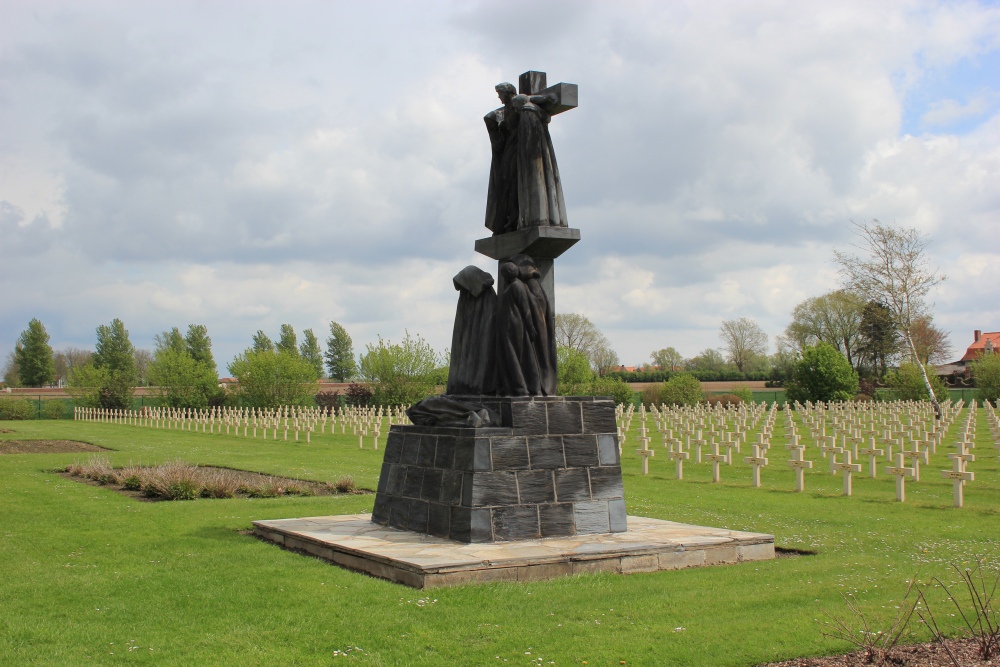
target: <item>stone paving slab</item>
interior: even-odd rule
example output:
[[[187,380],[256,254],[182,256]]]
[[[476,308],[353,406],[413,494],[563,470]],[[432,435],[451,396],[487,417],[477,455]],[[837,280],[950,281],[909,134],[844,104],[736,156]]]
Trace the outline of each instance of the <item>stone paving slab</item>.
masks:
[[[305,552],[341,566],[418,588],[423,588],[495,581],[528,581],[582,573],[606,571],[620,573],[649,572],[774,558],[774,535],[691,525],[656,519],[628,516],[628,532],[505,542],[470,544],[372,524],[370,514],[253,521],[255,535],[290,549]]]

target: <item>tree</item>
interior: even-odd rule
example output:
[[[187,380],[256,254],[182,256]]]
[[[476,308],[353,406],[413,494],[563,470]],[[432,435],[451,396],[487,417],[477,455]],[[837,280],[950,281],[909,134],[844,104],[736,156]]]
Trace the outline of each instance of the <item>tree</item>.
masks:
[[[986,352],[979,355],[976,360],[969,364],[977,389],[977,399],[989,401],[996,405],[1000,397],[1000,352]]]
[[[212,351],[212,342],[209,336],[205,325],[195,324],[190,324],[187,332],[183,339],[188,352],[196,362],[210,366],[213,373],[216,373],[216,365]]]
[[[357,373],[357,365],[355,359],[352,340],[344,327],[336,322],[330,322],[330,335],[326,340],[327,349],[324,355],[329,377],[339,382],[344,382],[354,377]]]
[[[50,338],[41,322],[37,319],[32,319],[29,323],[27,329],[21,333],[15,345],[15,357],[17,365],[17,371],[20,385],[30,387],[41,387],[50,383],[54,380],[55,368],[52,349],[49,343]]]
[[[72,369],[79,367],[89,362],[92,358],[93,352],[82,348],[72,347],[67,347],[54,353],[54,360],[57,380],[66,380]]]
[[[186,335],[182,336],[178,327],[155,337],[156,345],[155,356],[150,368],[150,378],[168,405],[179,408],[204,408],[223,403],[226,394],[218,385],[218,379],[214,356],[211,349],[212,342],[204,325],[190,324]]]
[[[881,378],[886,375],[890,361],[897,352],[899,345],[898,336],[891,311],[881,303],[870,301],[863,308],[860,329],[859,361],[858,365],[859,369]]]
[[[740,372],[746,372],[746,367],[754,356],[766,356],[768,347],[768,336],[756,322],[749,318],[744,317],[739,319],[723,321],[720,332],[720,337],[728,354],[728,360],[735,365]]]
[[[277,350],[293,354],[299,354],[296,334],[292,326],[288,324],[281,324],[279,339],[277,346]]]
[[[178,327],[175,327],[170,330],[154,336],[154,354],[166,349],[172,349],[179,352],[186,350],[186,342]]]
[[[259,350],[251,348],[236,357],[228,366],[229,371],[238,382],[238,396],[245,407],[274,408],[283,405],[306,405],[310,403],[318,387],[312,366],[295,353],[266,349]]]
[[[16,356],[16,352],[12,350],[8,355],[4,368],[3,375],[3,382],[6,387],[11,388],[19,386],[19,377],[17,360]]]
[[[276,349],[272,341],[262,330],[258,330],[253,337],[252,349],[258,352],[272,350]]]
[[[130,409],[136,380],[135,352],[123,323],[120,319],[116,319],[109,325],[100,325],[97,329],[97,343],[95,351],[90,361],[71,370],[69,374],[69,390],[71,395],[80,400],[85,405],[110,409]]]
[[[150,367],[150,381],[159,391],[168,406],[179,408],[204,408],[222,401],[222,391],[218,386],[218,379],[214,365],[210,365],[206,362],[197,360],[186,350],[178,350],[168,347],[157,351],[156,356]]]
[[[701,401],[703,395],[700,383],[697,378],[688,373],[678,373],[665,382],[660,392],[660,402],[667,405],[694,405]]]
[[[557,359],[558,385],[557,394],[562,395],[585,395],[594,378],[594,373],[591,368],[590,362],[585,353],[575,349],[562,346],[557,344]]]
[[[887,384],[895,393],[896,399],[910,401],[927,400],[927,393],[924,384],[924,375],[927,369],[922,369],[919,364],[904,362],[898,368],[887,375]],[[930,373],[928,377],[936,400],[943,401],[949,399],[949,393],[943,381],[934,373]]]
[[[317,338],[311,328],[303,330],[303,342],[300,344],[299,351],[300,356],[309,363],[314,369],[315,379],[319,379],[323,377],[323,355]]]
[[[917,355],[918,361],[925,366],[932,363],[946,363],[951,355],[951,347],[948,334],[934,326],[932,315],[923,315],[915,318],[910,328],[910,333]]]
[[[707,348],[695,356],[684,363],[684,369],[692,371],[713,371],[717,372],[726,369],[726,361],[722,354],[717,350],[713,348]]]
[[[920,359],[910,331],[916,318],[927,313],[928,308],[925,298],[930,289],[944,280],[945,276],[929,268],[926,253],[928,242],[916,228],[899,229],[873,220],[869,223],[854,224],[854,230],[859,240],[858,249],[862,252],[861,256],[834,251],[834,257],[840,268],[845,287],[859,294],[864,300],[884,304],[891,313],[895,327],[901,334],[914,361]],[[926,391],[940,419],[941,411],[925,367],[919,364]]]
[[[670,371],[680,369],[683,362],[683,358],[675,348],[671,347],[667,347],[651,353],[651,357],[654,365],[659,367],[663,370]]]
[[[821,342],[802,351],[802,357],[795,365],[792,380],[787,387],[786,396],[790,401],[845,401],[853,399],[857,395],[859,387],[859,376],[843,354],[830,344]]]
[[[832,345],[845,356],[852,365],[857,366],[858,349],[861,341],[861,326],[864,301],[855,294],[845,290],[839,290],[805,300],[796,306],[792,314],[792,321],[786,329],[786,338],[798,344],[800,350],[822,341]]]
[[[770,356],[771,371],[770,379],[784,384],[792,380],[795,365],[800,358],[800,348],[794,343],[790,341],[784,336],[779,335],[775,337],[775,342],[776,352]]]
[[[557,314],[555,318],[555,335],[557,345],[581,352],[586,356],[594,370],[603,373],[619,365],[617,353],[613,349],[610,342],[588,318],[582,315],[574,313]]]
[[[135,382],[136,386],[144,387],[149,385],[149,369],[154,359],[154,353],[147,349],[135,348],[134,353],[135,377]]]
[[[360,375],[373,389],[373,401],[383,405],[411,405],[431,394],[434,389],[432,374],[437,364],[438,356],[428,343],[419,336],[413,337],[407,331],[400,344],[394,344],[379,337],[377,345],[368,344],[360,360]]]

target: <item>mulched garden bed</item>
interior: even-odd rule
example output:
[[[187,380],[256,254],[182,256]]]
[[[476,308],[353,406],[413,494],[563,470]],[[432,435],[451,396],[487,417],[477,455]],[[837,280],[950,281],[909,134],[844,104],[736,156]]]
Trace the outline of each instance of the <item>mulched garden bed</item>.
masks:
[[[0,454],[57,453],[100,452],[109,450],[87,443],[68,440],[1,440],[0,445]]]
[[[814,658],[801,658],[761,665],[757,667],[857,667],[869,665],[892,667],[954,667],[955,663],[949,655],[944,645],[951,651],[960,667],[980,667],[1000,665],[1000,656],[985,660],[979,657],[978,644],[974,638],[958,640],[946,640],[945,642],[925,643],[896,647],[885,660],[867,662],[863,650],[843,655]]]

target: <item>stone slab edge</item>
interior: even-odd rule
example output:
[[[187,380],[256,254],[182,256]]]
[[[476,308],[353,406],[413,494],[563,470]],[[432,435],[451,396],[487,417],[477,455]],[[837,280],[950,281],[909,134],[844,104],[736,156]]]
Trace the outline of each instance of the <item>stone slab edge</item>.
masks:
[[[774,559],[774,536],[763,534],[750,534],[745,537],[734,537],[712,544],[686,546],[681,544],[632,546],[595,553],[569,554],[561,556],[505,559],[440,567],[423,567],[409,562],[319,539],[267,525],[270,521],[254,521],[254,535],[293,551],[304,552],[342,567],[420,589],[426,588],[505,581],[535,581],[568,575],[601,572],[624,574],[661,571]]]

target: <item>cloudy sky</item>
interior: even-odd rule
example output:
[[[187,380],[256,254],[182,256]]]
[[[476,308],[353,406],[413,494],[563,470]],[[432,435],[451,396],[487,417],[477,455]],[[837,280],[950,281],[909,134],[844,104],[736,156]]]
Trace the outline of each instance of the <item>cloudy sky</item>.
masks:
[[[450,277],[470,262],[495,273],[495,264],[472,249],[483,228],[490,148],[481,116],[498,105],[493,86],[532,68],[580,86],[580,106],[551,122],[571,225],[581,230],[582,241],[556,262],[557,310],[585,314],[607,334],[625,364],[643,363],[655,349],[674,345],[685,357],[718,345],[722,320],[751,316],[772,336],[782,332],[796,303],[837,287],[833,249],[850,250],[850,221],[881,220],[919,229],[929,238],[931,259],[949,278],[933,295],[936,323],[949,332],[956,352],[971,343],[972,329],[1000,331],[1000,5],[986,2],[679,2],[509,1],[505,2],[101,1],[0,0],[0,362],[33,316],[44,322],[55,346],[93,346],[96,326],[121,317],[137,347],[150,347],[157,331],[198,322],[208,326],[221,372],[259,328],[275,336],[282,322],[325,336],[331,319],[347,327],[359,352],[379,335],[396,342],[408,328],[442,351],[450,342],[456,295]]]

